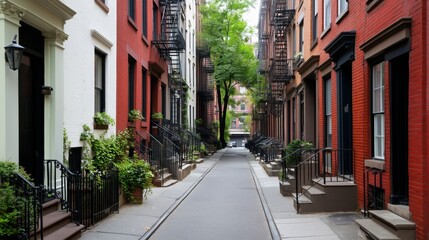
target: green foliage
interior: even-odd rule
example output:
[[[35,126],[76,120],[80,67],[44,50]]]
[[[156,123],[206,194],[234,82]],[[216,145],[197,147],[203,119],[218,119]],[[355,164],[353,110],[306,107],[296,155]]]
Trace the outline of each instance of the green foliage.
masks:
[[[300,161],[301,160],[301,156],[304,151],[313,147],[313,143],[302,140],[297,139],[290,142],[285,149],[286,156],[285,160],[287,166],[293,166],[297,165]]]
[[[163,114],[160,112],[156,112],[152,114],[151,117],[153,119],[163,119]]]
[[[212,0],[200,9],[203,15],[202,22],[202,41],[209,46],[210,55],[214,64],[214,77],[217,87],[217,103],[220,116],[220,122],[219,137],[222,144],[225,144],[228,136],[226,123],[228,123],[226,112],[228,111],[226,107],[231,100],[230,96],[234,95],[236,84],[249,88],[256,84],[257,76],[257,61],[254,54],[254,45],[248,41],[252,33],[251,29],[247,25],[243,18],[243,15],[251,5],[253,1],[247,0]]]
[[[201,143],[199,150],[199,152],[206,156],[207,154],[208,156],[208,152],[206,147],[204,143]]]
[[[152,172],[148,163],[141,159],[140,160],[136,154],[133,159],[128,159],[116,164],[119,171],[119,179],[125,198],[129,201],[133,202],[134,200],[132,193],[138,188],[144,189],[144,197],[146,197],[151,193],[152,181],[154,176]]]
[[[11,183],[11,180],[15,177],[18,172],[29,180],[31,180],[28,175],[23,169],[18,167],[15,163],[10,162],[0,161],[0,239],[11,239],[15,237],[24,231],[18,227],[17,223],[22,214],[21,210],[24,209],[25,204],[27,200],[23,198],[18,194],[20,190],[15,188]],[[32,204],[28,210],[34,211]],[[29,220],[34,221],[34,218]]]
[[[67,132],[65,128],[63,128],[63,162],[67,167],[68,163],[68,157],[69,151],[71,147],[71,142],[68,137]]]
[[[200,118],[196,119],[195,118],[195,122],[196,126],[202,126],[204,123],[202,119]]]
[[[96,124],[103,125],[111,125],[115,124],[115,123],[114,119],[109,116],[106,112],[97,112],[94,116],[94,121]]]
[[[141,113],[140,110],[137,109],[133,109],[129,111],[128,116],[128,120],[131,121],[140,120],[144,120],[144,118]]]

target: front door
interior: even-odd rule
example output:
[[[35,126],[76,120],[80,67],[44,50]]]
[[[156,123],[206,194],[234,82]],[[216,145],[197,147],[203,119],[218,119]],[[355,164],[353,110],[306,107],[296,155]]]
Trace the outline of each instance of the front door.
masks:
[[[408,53],[395,58],[390,61],[390,74],[391,94],[390,98],[391,104],[391,162],[392,180],[391,203],[408,205],[408,94],[409,68]]]
[[[41,88],[44,82],[43,38],[41,32],[23,23],[20,29],[20,44],[26,47],[22,60],[21,66],[19,70],[19,164],[30,174],[34,181],[34,183],[38,185],[43,183],[44,146],[44,97],[41,92]]]
[[[352,67],[351,62],[347,62],[341,66],[341,68],[337,71],[338,85],[338,132],[339,136],[338,141],[338,150],[337,154],[339,162],[339,173],[343,175],[351,175],[353,172],[353,168],[352,145],[352,78]]]

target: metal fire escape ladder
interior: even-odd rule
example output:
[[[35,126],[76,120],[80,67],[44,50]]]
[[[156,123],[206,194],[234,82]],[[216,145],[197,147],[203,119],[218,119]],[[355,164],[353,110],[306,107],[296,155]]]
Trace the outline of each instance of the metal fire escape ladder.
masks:
[[[186,42],[179,28],[179,24],[181,9],[181,0],[160,0],[160,5],[164,8],[161,23],[161,35],[157,40],[153,40],[152,44],[156,46],[161,55],[168,61],[168,77],[170,90],[171,108],[171,119],[173,123],[180,124],[182,100],[185,94],[186,83],[182,79],[182,72],[180,55],[186,47]]]
[[[287,30],[294,17],[295,11],[292,0],[274,0],[271,7],[271,24],[273,28],[274,39],[273,56],[269,73],[270,92],[269,96],[270,106],[270,112],[275,116],[280,116],[283,112],[284,107],[283,92],[285,85],[289,83],[293,78],[293,60],[288,59]]]

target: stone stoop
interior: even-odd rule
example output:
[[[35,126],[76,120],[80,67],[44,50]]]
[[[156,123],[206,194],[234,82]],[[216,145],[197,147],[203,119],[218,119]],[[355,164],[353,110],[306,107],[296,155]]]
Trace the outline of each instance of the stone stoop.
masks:
[[[334,212],[341,211],[357,211],[357,187],[355,183],[349,181],[343,182],[329,182],[323,183],[323,179],[319,178],[317,179],[313,179],[313,185],[302,185],[301,190],[302,194],[300,194],[298,199],[299,205],[298,213]],[[296,193],[292,194],[295,208],[297,210]]]
[[[176,183],[178,181],[172,178],[172,174],[169,172],[168,168],[164,168],[161,170],[163,173],[163,179],[159,176],[154,180],[153,185],[157,187],[167,187]]]
[[[183,165],[181,169],[178,170],[178,180],[181,181],[187,177],[191,172],[194,169],[194,165],[196,164],[186,164],[184,165]]]
[[[281,167],[281,162],[279,162],[273,161],[267,164],[262,160],[259,161],[260,164],[268,175],[271,176],[279,176],[282,170]]]
[[[398,239],[405,240],[415,240],[416,237],[415,232],[415,223],[412,222],[400,216],[389,210],[369,210],[369,216],[370,218],[355,220],[359,227],[360,235],[364,236],[364,234],[367,238],[362,237],[361,239],[367,239],[394,240]]]
[[[292,196],[293,193],[296,193],[296,189],[295,191],[296,185],[296,180],[294,176],[290,175],[288,175],[288,179],[284,181],[280,180],[279,183],[280,188],[280,192],[282,195],[283,196]]]
[[[48,240],[72,240],[79,239],[81,235],[81,231],[84,229],[84,225],[79,225],[71,222],[71,213],[59,209],[60,199],[55,199],[43,204],[42,206],[43,208],[43,239]],[[41,231],[40,226],[36,232],[36,238],[41,240]],[[34,236],[30,236],[31,240]]]

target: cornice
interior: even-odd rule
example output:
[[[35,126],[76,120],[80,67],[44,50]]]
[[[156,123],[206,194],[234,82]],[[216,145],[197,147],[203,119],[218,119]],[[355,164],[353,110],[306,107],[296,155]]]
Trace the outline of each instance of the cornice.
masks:
[[[1,0],[0,3],[0,14],[3,14],[16,20],[20,21],[25,14],[26,10],[7,0]]]
[[[70,19],[77,13],[59,0],[36,0],[39,4],[43,6],[60,17],[65,21]]]

